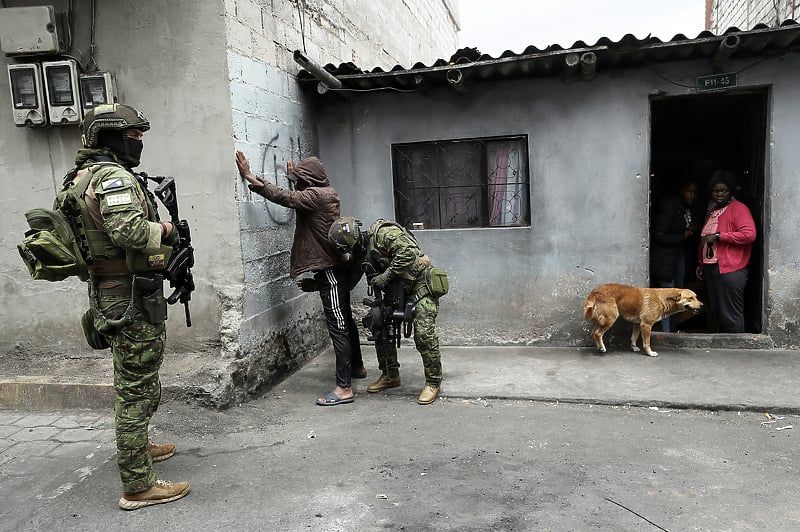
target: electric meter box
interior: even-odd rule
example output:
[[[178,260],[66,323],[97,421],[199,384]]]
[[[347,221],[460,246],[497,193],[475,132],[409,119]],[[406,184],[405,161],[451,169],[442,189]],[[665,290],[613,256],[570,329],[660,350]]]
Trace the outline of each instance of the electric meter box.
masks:
[[[46,109],[40,68],[38,64],[13,64],[7,66],[11,93],[12,113],[15,125],[19,127],[39,127],[47,125]]]
[[[0,8],[0,49],[6,55],[10,56],[40,54],[51,54],[63,52],[63,43],[59,38],[57,20],[53,6],[37,6],[33,7]]]
[[[80,97],[78,85],[77,63],[73,60],[64,60],[60,61],[50,61],[42,62],[43,80],[47,97],[48,117],[51,125],[66,125],[79,124],[82,118]]]
[[[109,72],[97,72],[89,74],[84,74],[80,75],[79,81],[81,97],[81,106],[84,114],[93,109],[98,105],[114,103],[116,101],[115,92],[114,80]]]

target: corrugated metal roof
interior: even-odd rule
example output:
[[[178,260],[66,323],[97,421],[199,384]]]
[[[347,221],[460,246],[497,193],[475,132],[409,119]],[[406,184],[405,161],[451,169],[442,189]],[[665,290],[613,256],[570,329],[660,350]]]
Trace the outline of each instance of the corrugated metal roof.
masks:
[[[705,30],[693,39],[678,33],[667,43],[649,35],[642,40],[629,33],[616,42],[603,36],[593,46],[577,40],[569,49],[554,44],[542,50],[530,45],[521,53],[506,51],[498,57],[479,53],[473,48],[462,48],[449,59],[439,59],[429,66],[418,62],[409,69],[397,64],[389,72],[377,67],[370,71],[363,71],[352,63],[342,63],[338,67],[328,63],[324,68],[341,81],[345,89],[373,90],[382,88],[415,89],[425,86],[448,84],[447,73],[457,67],[465,80],[472,81],[563,75],[567,56],[572,55],[570,61],[588,52],[595,54],[597,71],[622,68],[633,68],[653,63],[714,57],[718,52],[722,41],[740,40],[731,57],[740,58],[782,54],[800,49],[800,23],[788,19],[779,26],[773,27],[761,24],[745,32],[733,26],[720,35]],[[306,83],[317,81],[304,69],[298,75],[298,81]]]

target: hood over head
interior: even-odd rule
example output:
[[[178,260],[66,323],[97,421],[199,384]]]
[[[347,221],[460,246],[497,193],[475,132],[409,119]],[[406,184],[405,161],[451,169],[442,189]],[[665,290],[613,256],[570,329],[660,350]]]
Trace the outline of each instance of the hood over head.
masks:
[[[289,179],[297,180],[300,189],[310,187],[325,187],[330,185],[325,169],[320,160],[316,157],[309,157],[299,162],[294,168],[292,173],[289,177]]]

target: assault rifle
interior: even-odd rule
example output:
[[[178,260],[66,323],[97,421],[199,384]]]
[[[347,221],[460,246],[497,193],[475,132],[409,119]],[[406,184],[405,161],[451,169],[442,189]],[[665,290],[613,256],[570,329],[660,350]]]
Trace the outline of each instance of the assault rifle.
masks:
[[[171,221],[178,235],[178,241],[173,246],[173,253],[164,270],[164,275],[174,290],[167,299],[167,303],[171,305],[180,302],[184,305],[186,324],[188,328],[192,325],[189,307],[192,292],[196,290],[191,269],[194,265],[194,251],[191,241],[191,232],[188,222],[179,216],[174,178],[165,176],[151,176],[142,172],[137,174],[146,180],[153,181],[158,184],[154,192],[169,213]]]
[[[362,303],[371,308],[362,320],[363,326],[370,331],[369,341],[374,341],[377,347],[387,350],[392,346],[400,347],[402,337],[409,338],[413,332],[414,304],[406,301],[402,279],[397,278],[391,281],[387,290],[382,290],[376,287],[368,289],[368,293],[374,294],[374,299],[365,298]]]

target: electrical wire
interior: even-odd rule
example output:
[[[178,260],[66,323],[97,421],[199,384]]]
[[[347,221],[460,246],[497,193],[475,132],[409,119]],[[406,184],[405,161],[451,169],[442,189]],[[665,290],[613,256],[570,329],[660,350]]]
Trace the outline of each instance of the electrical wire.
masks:
[[[661,74],[651,67],[648,67],[648,71],[649,70],[664,81],[671,84],[679,87],[688,88],[695,88],[695,85],[689,85],[675,82],[667,78]]]
[[[72,45],[72,40],[73,8],[73,0],[68,0],[67,5],[67,37],[66,50],[67,52],[71,51]],[[80,64],[80,61],[77,62]]]
[[[94,56],[94,53],[97,46],[96,43],[96,0],[91,0],[91,12],[90,35],[89,54],[89,58],[84,69],[87,72],[91,72],[99,70],[99,68]]]
[[[78,66],[81,66],[81,60],[77,57],[73,55],[65,53],[64,54],[60,54],[64,57],[66,57],[73,60],[77,63]]]
[[[306,49],[305,38],[305,20],[304,13],[305,9],[304,0],[297,0],[297,4],[298,14],[300,22],[301,35],[301,39],[304,53],[307,53]]]
[[[330,88],[330,86],[327,90],[337,92],[372,92],[386,90],[390,90],[400,92],[418,92],[418,89],[402,89],[394,87],[379,87],[367,89],[343,88]]]
[[[676,82],[669,79],[664,76],[651,67],[647,67],[650,71],[663,80],[673,85],[685,88],[695,88],[695,85],[689,85]],[[732,73],[737,74],[737,75],[765,61],[774,58],[772,57],[763,57],[744,67]]]
[[[735,72],[738,74],[769,59],[772,59],[772,57],[765,57],[755,61],[749,65]]]

